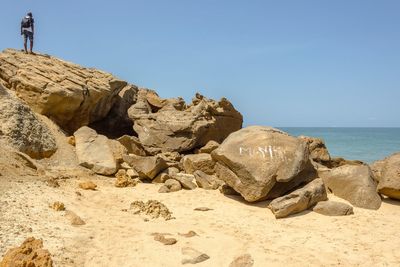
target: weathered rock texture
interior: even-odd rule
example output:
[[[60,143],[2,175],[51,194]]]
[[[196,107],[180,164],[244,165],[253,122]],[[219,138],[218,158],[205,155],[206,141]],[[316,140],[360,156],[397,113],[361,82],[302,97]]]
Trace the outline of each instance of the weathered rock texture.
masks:
[[[15,148],[17,150],[25,153],[31,157],[38,159],[51,156],[57,149],[55,138],[49,129],[34,113],[29,107],[21,102],[18,98],[14,96],[12,92],[8,92],[0,83],[0,140]]]
[[[7,49],[0,54],[0,81],[9,89],[16,91],[17,96],[24,100],[36,112],[48,116],[64,129],[70,132],[72,132],[83,126],[102,119],[108,114],[115,101],[120,90],[128,84],[116,78],[108,73],[94,69],[86,68],[46,55],[37,54],[35,55],[28,55],[16,50]]]
[[[307,142],[309,148],[310,154],[310,158],[315,161],[321,163],[326,163],[330,161],[331,159],[330,155],[324,141],[322,139],[318,138],[303,136],[298,137],[302,139]]]
[[[246,200],[251,202],[265,199],[274,186],[280,183],[284,184],[279,191],[281,195],[292,189],[305,180],[301,172],[309,165],[309,154],[307,145],[305,141],[291,136],[279,130],[268,127],[252,126],[231,134],[211,155],[216,162],[217,160],[216,169],[217,176],[242,195]]]
[[[168,168],[166,161],[162,158],[158,156],[145,157],[139,156],[132,154],[128,155],[124,155],[124,161],[134,168],[138,173],[140,178],[144,179],[148,179],[152,180],[153,179],[162,171]]]
[[[376,170],[375,175],[379,177],[378,192],[382,194],[391,198],[400,200],[400,153],[396,153],[385,159],[380,166],[379,171]]]
[[[327,195],[325,187],[323,183],[322,179],[316,179],[311,182],[302,188],[298,189],[287,195],[274,199],[268,206],[274,214],[276,218],[283,218],[293,214],[301,212],[311,207],[320,201],[327,200]]]
[[[344,165],[343,166],[335,168],[331,170],[326,170],[319,173],[327,188],[337,196],[348,201],[354,206],[369,209],[378,209],[381,204],[381,199],[377,192],[377,186],[372,177],[372,173],[368,165]]]
[[[313,207],[313,211],[324,215],[331,216],[343,216],[350,215],[354,214],[353,209],[353,207],[345,203],[338,202],[334,201],[322,201],[318,203]]]
[[[136,104],[129,108],[128,114],[134,123],[134,129],[147,152],[153,155],[162,152],[181,152],[190,151],[206,145],[208,141],[213,140],[219,142],[223,141],[229,134],[241,128],[243,119],[241,114],[235,110],[231,103],[227,100],[223,99],[218,102],[207,99],[198,94],[191,105],[187,106],[182,99],[160,99],[154,92],[146,90],[139,90]]]
[[[198,170],[208,174],[214,174],[215,172],[215,162],[212,158],[210,154],[205,153],[202,153],[198,154],[186,155],[183,159],[183,166],[186,173],[191,174]]]
[[[113,150],[110,145],[108,138],[102,135],[98,135],[95,130],[85,126],[77,130],[74,134],[76,142],[76,152],[80,165],[90,169],[99,174],[106,175],[110,175],[114,174],[117,170],[117,164],[114,155]]]
[[[39,239],[31,238],[26,239],[20,247],[14,248],[8,251],[5,255],[3,259],[0,263],[0,267],[53,267],[53,262],[51,256],[48,250],[43,249],[43,241]]]

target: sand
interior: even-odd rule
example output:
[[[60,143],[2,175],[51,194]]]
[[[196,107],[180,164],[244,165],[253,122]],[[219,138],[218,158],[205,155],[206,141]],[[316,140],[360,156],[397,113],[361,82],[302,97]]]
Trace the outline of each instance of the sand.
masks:
[[[115,188],[113,178],[94,176],[81,177],[61,180],[59,188],[53,188],[46,185],[40,176],[28,176],[17,179],[8,179],[4,176],[0,176],[2,190],[0,197],[0,255],[4,254],[6,250],[20,244],[26,238],[30,236],[43,239],[45,248],[49,249],[57,266],[180,266],[182,261],[186,256],[182,255],[182,248],[189,247],[208,255],[210,259],[196,266],[228,266],[235,257],[248,253],[254,258],[254,266],[359,266],[398,266],[400,262],[400,227],[398,223],[400,216],[400,202],[385,200],[379,211],[374,211],[354,208],[355,215],[344,217],[328,217],[312,212],[306,212],[284,219],[276,220],[270,211],[266,207],[268,203],[247,204],[238,197],[225,197],[217,191],[209,191],[198,189],[191,191],[185,190],[168,194],[161,194],[157,192],[160,185],[148,184],[140,184],[133,188]],[[157,200],[165,204],[176,219],[171,220],[151,219],[143,215],[135,215],[129,209],[130,203],[136,200]],[[55,201],[63,202],[67,210],[73,211],[87,223],[82,226],[72,226],[62,210],[58,212],[48,207]],[[154,240],[153,233],[168,233],[179,242],[168,247]],[[98,185],[97,191],[85,191],[79,188],[78,183],[90,179]],[[181,235],[193,230],[197,235],[189,238]],[[209,207],[209,211],[193,211],[198,207]],[[330,196],[330,198],[341,201],[340,199]]]

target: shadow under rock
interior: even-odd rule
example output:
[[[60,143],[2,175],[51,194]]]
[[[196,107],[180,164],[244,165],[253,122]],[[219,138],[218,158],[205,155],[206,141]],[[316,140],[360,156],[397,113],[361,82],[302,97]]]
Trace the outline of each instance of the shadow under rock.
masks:
[[[396,206],[400,206],[400,200],[392,199],[387,197],[383,197],[385,198],[382,198],[382,202],[392,205]]]

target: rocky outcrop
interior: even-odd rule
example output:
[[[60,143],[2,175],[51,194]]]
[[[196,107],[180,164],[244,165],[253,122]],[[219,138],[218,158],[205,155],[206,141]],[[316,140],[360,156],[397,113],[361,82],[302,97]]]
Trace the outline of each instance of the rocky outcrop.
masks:
[[[323,183],[322,179],[316,179],[303,187],[294,191],[287,195],[274,199],[268,206],[274,214],[276,218],[283,218],[293,214],[301,212],[313,206],[320,201],[327,200],[327,195],[325,187]]]
[[[330,155],[324,141],[320,138],[311,137],[303,136],[299,136],[299,138],[307,142],[309,148],[310,154],[310,159],[320,163],[326,163],[330,161],[331,159]]]
[[[57,149],[55,138],[49,129],[34,113],[28,106],[24,104],[11,92],[8,92],[0,83],[0,140],[16,149],[17,150],[26,154],[33,158],[40,159],[46,157],[50,157]]]
[[[100,120],[106,117],[116,100],[116,95],[128,84],[116,78],[110,74],[95,69],[87,68],[55,58],[51,56],[39,54],[33,55],[28,55],[22,52],[15,50],[8,49],[0,53],[0,80],[7,88],[15,91],[18,97],[24,100],[35,112],[45,115],[53,120],[65,130],[72,133],[80,127]]]
[[[372,177],[372,173],[368,165],[344,165],[330,170],[329,169],[319,172],[319,173],[329,191],[330,191],[337,196],[346,200],[356,207],[371,209],[378,209],[381,204],[381,199],[377,192],[377,186]]]
[[[218,102],[207,99],[200,95],[196,97],[191,105],[187,106],[182,99],[158,99],[152,93],[152,100],[149,100],[148,91],[139,89],[137,103],[128,110],[128,114],[134,123],[134,129],[138,135],[140,141],[148,153],[153,155],[162,152],[184,152],[193,150],[206,145],[208,141],[213,140],[219,142],[223,141],[229,134],[241,128],[243,119],[241,114],[235,110],[231,103],[227,100],[223,99]]]
[[[76,142],[76,152],[80,165],[84,167],[88,168],[92,170],[96,173],[104,175],[112,175],[116,173],[117,169],[117,163],[114,157],[113,149],[111,147],[108,138],[102,135],[97,134],[96,131],[88,127],[84,126],[77,130],[74,134]]]
[[[313,207],[313,211],[323,215],[330,216],[343,216],[350,215],[354,214],[353,209],[353,207],[345,203],[333,201],[322,201],[318,203]]]
[[[380,165],[375,164],[375,175],[379,177],[378,192],[381,194],[394,199],[400,200],[400,153],[396,153],[385,159],[383,161]]]
[[[309,165],[309,157],[308,148],[306,142],[300,139],[291,136],[279,130],[268,127],[253,126],[243,129],[232,134],[215,150],[211,154],[214,160],[217,161],[216,168],[217,176],[242,195],[247,201],[252,202],[265,199],[269,193],[277,183],[284,183],[281,193],[287,192],[305,180],[301,172]]]
[[[31,267],[52,267],[53,263],[50,252],[43,248],[43,241],[40,239],[36,239],[32,237],[26,239],[20,247],[14,248],[10,250],[5,254],[3,259],[0,263],[0,267],[24,267],[22,266]]]

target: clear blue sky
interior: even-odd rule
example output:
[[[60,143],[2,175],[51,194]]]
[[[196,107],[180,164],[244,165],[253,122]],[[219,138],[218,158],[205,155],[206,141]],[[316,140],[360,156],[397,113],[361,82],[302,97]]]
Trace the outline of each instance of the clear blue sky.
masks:
[[[0,50],[9,47],[22,48],[19,26],[22,16],[28,11],[32,11],[36,20],[36,50],[87,66],[100,68],[140,86],[154,89],[163,97],[181,96],[188,100],[198,91],[211,98],[228,97],[244,115],[246,125],[256,124],[278,126],[400,126],[400,0],[274,0],[219,0],[115,0],[111,1],[77,0],[2,0],[0,22]]]

